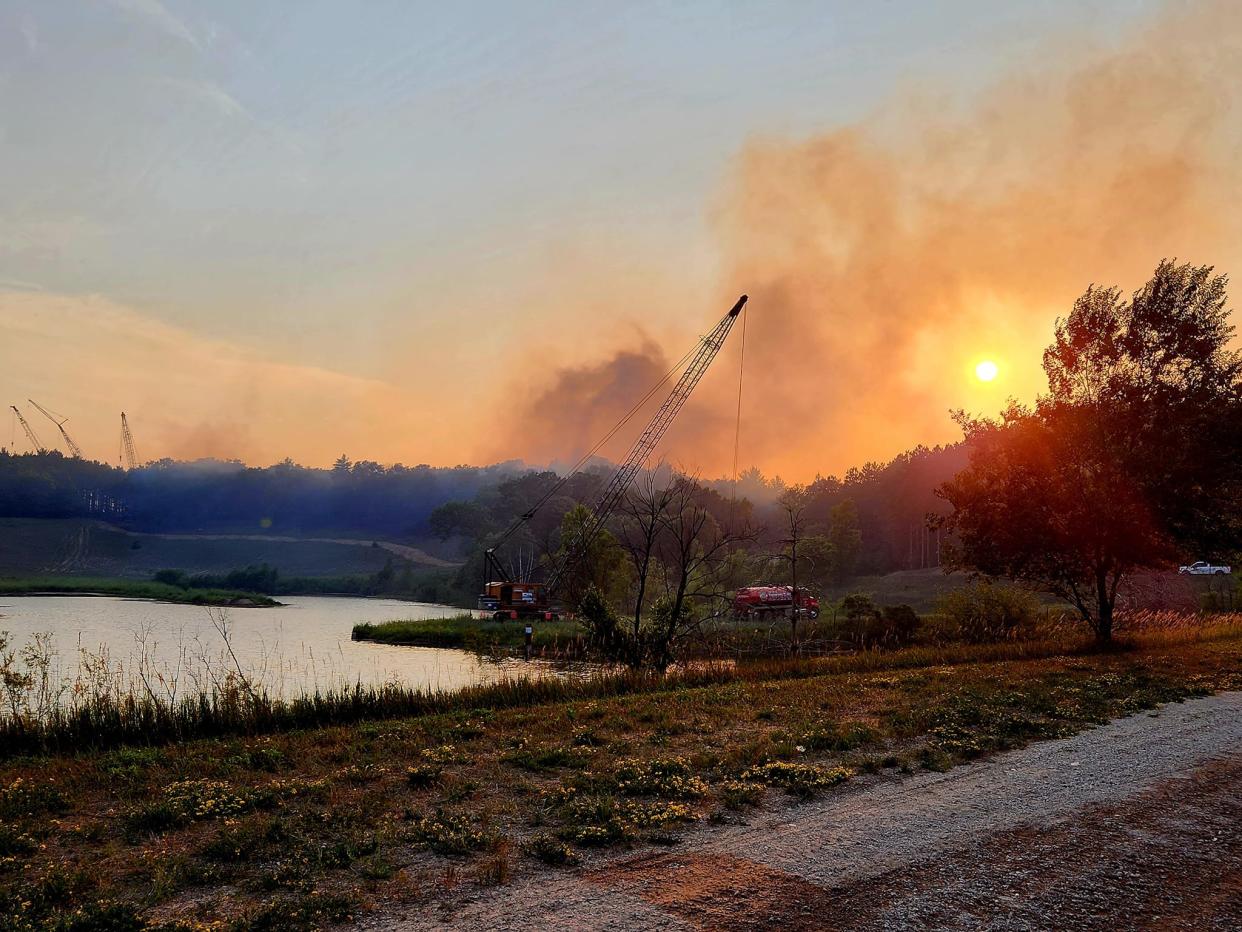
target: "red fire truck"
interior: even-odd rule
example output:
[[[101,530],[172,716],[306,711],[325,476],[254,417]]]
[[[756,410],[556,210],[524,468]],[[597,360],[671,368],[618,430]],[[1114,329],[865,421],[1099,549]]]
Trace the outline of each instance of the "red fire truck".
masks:
[[[734,616],[740,618],[760,616],[767,614],[790,615],[794,605],[793,587],[768,585],[740,588],[735,594],[733,602]],[[799,588],[797,594],[797,613],[810,618],[817,618],[819,614],[819,604],[817,598],[809,593],[805,589]]]

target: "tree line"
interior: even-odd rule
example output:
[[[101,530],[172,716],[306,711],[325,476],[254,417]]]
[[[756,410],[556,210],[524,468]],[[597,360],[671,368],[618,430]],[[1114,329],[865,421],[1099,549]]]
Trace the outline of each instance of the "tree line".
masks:
[[[592,595],[627,619],[635,639],[648,612],[671,631],[705,611],[730,585],[772,583],[820,588],[845,585],[859,575],[935,566],[1016,581],[1066,600],[1102,641],[1111,638],[1119,595],[1138,571],[1167,569],[1181,560],[1232,557],[1242,546],[1242,357],[1234,347],[1226,278],[1210,268],[1165,260],[1146,284],[1127,298],[1115,287],[1091,286],[1074,304],[1042,358],[1049,388],[1030,405],[1011,404],[995,419],[957,412],[963,442],[942,447],[917,447],[892,459],[795,486],[748,469],[736,482],[678,475],[663,465],[651,470],[566,579],[566,595],[575,603]],[[17,456],[0,450],[0,517],[101,517],[138,531],[188,531],[248,528],[276,533],[348,532],[393,539],[436,539],[464,561],[444,595],[467,603],[484,579],[483,555],[519,516],[526,516],[499,555],[519,578],[565,554],[611,470],[603,463],[568,477],[507,462],[487,467],[386,466],[342,457],[329,469],[305,468],[289,461],[263,469],[216,461],[181,463],[164,460],[130,472],[50,453]]]

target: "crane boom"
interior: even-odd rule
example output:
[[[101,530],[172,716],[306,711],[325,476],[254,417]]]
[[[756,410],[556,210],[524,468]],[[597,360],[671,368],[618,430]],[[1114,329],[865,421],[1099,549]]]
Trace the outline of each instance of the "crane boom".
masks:
[[[79,459],[83,458],[82,450],[69,434],[64,426],[68,419],[62,416],[57,415],[30,399],[27,401],[56,425],[64,440],[67,448],[73,457]]]
[[[747,295],[742,295],[731,309],[708,335],[702,337],[697,351],[666,399],[650,420],[622,463],[616,469],[592,510],[592,515],[564,556],[549,574],[547,585],[548,591],[554,591],[562,578],[575,566],[601,531],[634,479],[662,438],[719,352],[747,300]]]
[[[566,574],[577,565],[625,494],[633,480],[664,435],[719,352],[748,299],[743,294],[726,315],[683,358],[689,362],[671,391],[608,481],[586,522],[548,574],[546,584],[514,580],[496,556],[496,549],[539,511],[575,470],[562,478],[510,527],[493,546],[484,551],[484,580],[478,608],[494,612],[494,617],[557,617],[548,600]],[[595,447],[579,461],[579,466],[620,428],[659,388],[677,370],[675,366]]]
[[[37,453],[42,453],[45,449],[35,432],[15,405],[10,405],[11,408],[15,414],[29,442]]]
[[[137,468],[138,460],[132,435],[125,412],[121,412],[121,458],[123,467],[128,470],[133,470]]]

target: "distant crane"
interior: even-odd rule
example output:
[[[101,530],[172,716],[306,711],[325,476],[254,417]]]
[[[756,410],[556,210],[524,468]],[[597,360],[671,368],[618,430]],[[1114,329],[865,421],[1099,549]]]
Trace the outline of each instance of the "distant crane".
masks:
[[[62,436],[69,451],[74,458],[83,459],[82,450],[65,429],[64,425],[68,419],[62,415],[55,414],[32,400],[28,398],[28,402],[56,425]]]
[[[126,470],[133,470],[137,468],[138,460],[132,435],[125,412],[121,412],[120,418],[121,422],[120,455],[121,463]]]
[[[45,449],[34,430],[29,424],[15,405],[10,406],[18,421],[22,427],[27,438],[36,453],[43,453]]]

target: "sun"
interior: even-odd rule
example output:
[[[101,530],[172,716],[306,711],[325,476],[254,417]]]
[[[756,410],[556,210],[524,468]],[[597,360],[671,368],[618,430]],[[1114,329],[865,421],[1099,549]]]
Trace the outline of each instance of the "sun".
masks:
[[[993,381],[997,376],[999,372],[997,364],[991,360],[983,360],[976,365],[975,370],[975,375],[980,381],[987,382]]]

